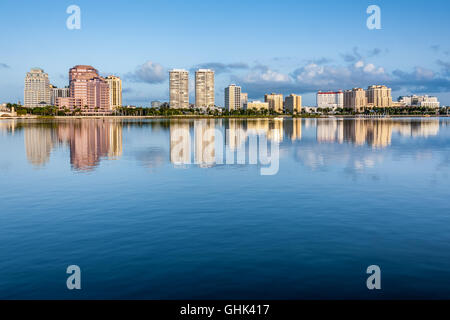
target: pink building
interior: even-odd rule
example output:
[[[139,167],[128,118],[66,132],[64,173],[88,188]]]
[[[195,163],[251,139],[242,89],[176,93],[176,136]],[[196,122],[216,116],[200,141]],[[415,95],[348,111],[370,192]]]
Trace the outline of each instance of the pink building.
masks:
[[[70,69],[69,74],[69,98],[62,98],[57,100],[57,104],[60,108],[65,107],[73,111],[73,109],[80,108],[83,114],[106,113],[110,113],[111,111],[109,96],[109,86],[105,79],[99,76],[98,71],[91,66],[83,65],[78,65]]]

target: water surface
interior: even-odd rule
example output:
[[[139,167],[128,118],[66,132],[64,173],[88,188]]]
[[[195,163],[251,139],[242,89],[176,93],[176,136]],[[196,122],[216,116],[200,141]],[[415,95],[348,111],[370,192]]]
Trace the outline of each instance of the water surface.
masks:
[[[74,298],[207,299],[230,298],[238,299],[369,298],[450,298],[450,120],[445,118],[409,119],[342,119],[162,120],[0,120],[0,299]],[[256,132],[266,137],[269,144],[279,143],[279,169],[276,175],[261,175],[262,164],[226,164],[225,155],[244,150],[248,159],[251,136]],[[66,268],[74,263],[82,269],[82,291],[69,291],[66,287]],[[366,289],[367,267],[374,264],[382,269],[382,291],[374,292]],[[233,138],[226,136],[226,131],[243,133]],[[188,133],[186,140],[176,134],[181,129]],[[210,129],[217,130],[215,134],[204,134]]]

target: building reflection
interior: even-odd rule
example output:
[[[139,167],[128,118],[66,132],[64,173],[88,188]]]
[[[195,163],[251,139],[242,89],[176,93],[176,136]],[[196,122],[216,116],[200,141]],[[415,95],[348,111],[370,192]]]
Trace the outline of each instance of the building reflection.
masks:
[[[227,162],[218,160],[225,159],[230,153],[237,154],[243,150],[248,153],[250,139],[257,135],[273,142],[300,141],[307,144],[313,136],[319,144],[351,144],[355,146],[368,146],[372,148],[385,148],[391,145],[394,136],[401,138],[412,138],[437,136],[441,125],[446,126],[447,122],[440,122],[439,118],[425,119],[337,119],[273,119],[262,118],[258,119],[185,119],[153,121],[130,121],[94,119],[34,122],[13,120],[0,122],[0,132],[9,135],[23,133],[27,160],[34,166],[38,167],[47,164],[54,149],[66,145],[70,152],[70,162],[74,170],[92,170],[104,159],[119,159],[123,153],[123,128],[131,129],[138,128],[145,130],[150,129],[148,135],[170,133],[170,162],[175,165],[191,164],[193,162],[201,167],[209,167]],[[142,151],[139,157],[144,157],[149,164],[154,163],[149,157],[159,157],[155,163],[160,163],[164,157],[163,147],[150,152]]]
[[[30,124],[24,127],[25,147],[28,161],[35,166],[42,166],[48,162],[52,151],[58,144],[68,145],[70,152],[70,162],[74,170],[91,170],[99,164],[102,158],[109,159],[118,159],[122,154],[122,124],[114,121],[92,120],[84,120],[82,121],[67,121],[56,123]]]
[[[283,140],[283,128],[284,120],[282,119],[273,119],[273,121],[270,121],[269,129],[267,133],[267,139],[274,142],[282,142]]]
[[[190,129],[190,124],[189,120],[170,120],[170,159],[171,163],[178,165],[188,164],[191,163],[191,152]]]
[[[43,166],[49,161],[51,152],[56,142],[56,138],[52,129],[47,126],[41,125],[32,125],[26,127],[24,132],[25,146],[27,158],[30,163],[35,166]]]
[[[244,121],[240,119],[229,119],[228,124],[225,129],[228,129],[228,133],[226,136],[226,144],[228,148],[232,151],[234,151],[239,149],[243,146],[245,145],[247,136],[246,133],[244,126]]]
[[[322,119],[317,121],[316,132],[316,138],[319,143],[337,143],[348,142],[359,146],[364,145],[368,145],[374,148],[383,148],[392,144],[392,134],[397,133],[403,136],[416,137],[425,137],[438,135],[439,131],[439,119],[421,120],[408,121],[392,119],[354,119],[350,120],[334,119]]]
[[[86,121],[73,121],[62,123],[58,126],[57,133],[60,142],[68,144],[70,151],[70,162],[73,168],[77,170],[90,170],[99,165],[101,158],[116,159],[122,155],[122,124],[112,121],[92,120]]]
[[[326,142],[327,143],[332,143],[336,142],[341,143],[343,142],[344,127],[343,122],[345,121],[334,119],[322,119],[317,122],[316,131],[317,141],[320,143]]]
[[[9,134],[14,135],[15,132],[18,125],[17,122],[19,122],[15,119],[10,119],[12,120],[4,121],[0,121],[0,132],[4,134]]]
[[[194,120],[194,155],[195,163],[202,167],[209,167],[215,164],[215,120],[209,119]]]

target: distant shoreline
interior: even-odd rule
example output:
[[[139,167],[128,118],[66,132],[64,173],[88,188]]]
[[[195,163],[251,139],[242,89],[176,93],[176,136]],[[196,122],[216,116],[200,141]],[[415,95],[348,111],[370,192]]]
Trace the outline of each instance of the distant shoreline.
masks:
[[[305,115],[297,116],[285,115],[255,116],[219,116],[197,115],[185,115],[163,116],[104,116],[100,115],[96,116],[37,116],[33,115],[31,116],[0,117],[0,119],[16,119],[29,120],[38,119],[40,120],[45,119],[64,120],[87,119],[273,119],[280,118],[311,119],[347,118],[352,119],[378,119],[401,118],[443,118],[450,117],[450,115],[394,115],[390,116],[376,115],[371,116],[363,115]]]

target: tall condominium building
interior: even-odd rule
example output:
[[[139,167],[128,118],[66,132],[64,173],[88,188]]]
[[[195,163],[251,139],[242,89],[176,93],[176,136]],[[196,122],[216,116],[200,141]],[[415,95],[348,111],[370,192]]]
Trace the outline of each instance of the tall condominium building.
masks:
[[[399,98],[399,102],[403,103],[406,106],[429,107],[432,108],[438,108],[440,107],[440,103],[437,97],[430,96],[426,95],[422,96],[413,95],[411,96],[404,96]]]
[[[69,74],[69,90],[70,96],[67,98],[57,98],[57,105],[61,108],[63,107],[71,109],[78,108],[82,108],[82,113],[105,113],[110,111],[110,98],[109,85],[104,78],[100,77],[97,70],[91,66],[83,65],[78,65],[70,69]]]
[[[293,112],[299,113],[301,112],[302,102],[302,97],[298,95],[292,94],[285,98],[285,110],[291,113],[295,113]]]
[[[322,109],[327,108],[334,109],[339,108],[343,108],[344,104],[344,95],[343,91],[337,91],[325,92],[319,91],[317,94],[317,107]]]
[[[269,105],[269,110],[271,110],[275,112],[282,113],[283,111],[283,96],[282,94],[278,94],[273,93],[269,94],[266,94],[265,97],[265,103],[266,101]]]
[[[48,74],[41,69],[37,68],[33,68],[27,73],[25,78],[24,95],[24,106],[30,108],[41,106],[50,105],[51,101],[51,91]]]
[[[119,77],[112,75],[109,76],[105,78],[105,80],[108,84],[109,85],[110,101],[110,107],[111,109],[115,109],[122,106],[122,81]]]
[[[70,95],[68,86],[67,88],[58,88],[52,85],[50,85],[51,91],[51,104],[52,106],[56,106],[57,104],[57,99],[60,98],[68,98]]]
[[[242,104],[241,97],[242,99],[241,87],[234,84],[232,84],[226,88],[225,89],[225,109],[229,111],[237,110],[242,108]]]
[[[391,88],[389,88],[383,85],[375,85],[368,87],[366,94],[367,98],[367,103],[369,106],[385,108],[383,107],[390,107],[392,104]]]
[[[245,93],[241,92],[241,109],[244,109],[244,107],[248,102],[248,93]]]
[[[97,77],[89,80],[88,85],[88,101],[87,105],[91,112],[93,111],[105,112],[111,110],[110,103],[110,88],[108,83],[101,77]]]
[[[99,77],[98,70],[90,66],[84,65],[77,65],[69,70],[69,81],[70,97],[78,98],[82,99],[86,106],[88,101],[87,92],[88,92],[87,88],[89,80],[95,78]]]
[[[215,107],[215,100],[214,77],[214,71],[210,69],[198,69],[195,74],[195,105],[197,108],[206,107]]]
[[[189,74],[187,70],[181,69],[174,69],[169,72],[170,98],[170,108],[174,108],[178,109],[189,108]]]
[[[344,93],[344,108],[350,108],[356,111],[360,111],[365,107],[367,106],[367,101],[366,92],[364,89],[360,88],[354,88],[351,90],[346,90]]]

